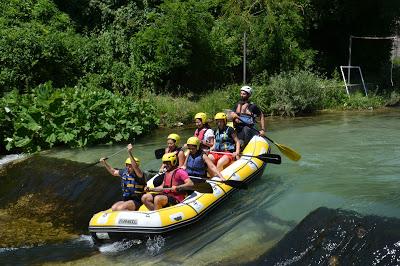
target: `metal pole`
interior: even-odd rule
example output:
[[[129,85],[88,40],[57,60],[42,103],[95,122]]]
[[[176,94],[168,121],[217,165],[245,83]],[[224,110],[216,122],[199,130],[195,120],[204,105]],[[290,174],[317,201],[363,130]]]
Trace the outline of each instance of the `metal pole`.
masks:
[[[349,41],[349,53],[348,66],[347,81],[348,84],[351,85],[350,78],[350,69],[351,63],[352,47],[352,37],[350,34]]]
[[[244,32],[244,36],[243,49],[243,85],[247,84],[246,83],[246,32]]]

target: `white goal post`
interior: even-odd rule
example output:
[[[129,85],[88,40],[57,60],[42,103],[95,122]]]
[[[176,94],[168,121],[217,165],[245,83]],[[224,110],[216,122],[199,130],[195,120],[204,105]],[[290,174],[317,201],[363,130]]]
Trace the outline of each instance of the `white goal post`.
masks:
[[[368,96],[367,90],[365,85],[361,69],[359,66],[340,66],[340,68],[343,80],[344,81],[347,94],[350,95],[349,91],[349,87],[360,85],[362,85],[363,88],[365,93],[365,96]],[[361,80],[361,84],[352,84],[350,80],[348,80],[347,81],[344,73],[344,69],[347,69],[348,71],[348,76],[347,74],[348,79],[350,79],[350,70],[353,69],[357,69],[359,73]]]

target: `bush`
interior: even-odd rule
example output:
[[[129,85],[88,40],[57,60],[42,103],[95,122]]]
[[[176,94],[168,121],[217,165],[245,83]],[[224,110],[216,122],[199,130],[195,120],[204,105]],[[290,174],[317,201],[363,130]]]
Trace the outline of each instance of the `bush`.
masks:
[[[285,73],[274,76],[269,79],[268,84],[254,85],[254,94],[251,99],[262,109],[265,114],[287,116],[294,116],[300,114],[305,114],[314,112],[321,109],[328,108],[341,104],[343,100],[346,96],[338,82],[334,80],[329,80],[309,71],[303,70]]]
[[[59,145],[65,145],[71,147],[79,147],[101,143],[108,143],[128,141],[134,137],[148,132],[158,124],[154,107],[149,100],[136,98],[131,96],[124,97],[119,94],[114,94],[104,89],[68,88],[55,90],[49,82],[37,87],[28,94],[21,95],[15,91],[5,95],[0,102],[1,146],[9,151],[33,152]]]
[[[360,93],[356,93],[347,98],[343,104],[343,108],[347,110],[352,110],[356,109],[358,110],[376,108],[383,106],[385,102],[383,97],[374,95],[366,96],[365,95]]]

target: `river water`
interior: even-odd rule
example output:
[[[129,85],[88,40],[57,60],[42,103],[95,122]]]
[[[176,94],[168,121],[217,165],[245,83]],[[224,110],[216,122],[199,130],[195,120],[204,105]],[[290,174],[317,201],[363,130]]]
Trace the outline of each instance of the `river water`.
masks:
[[[384,111],[356,112],[340,112],[300,118],[282,119],[277,118],[268,120],[268,136],[276,142],[290,146],[302,155],[300,162],[294,162],[283,156],[281,165],[269,165],[262,176],[251,183],[248,190],[238,191],[203,220],[178,234],[168,238],[156,237],[143,241],[123,241],[98,247],[94,246],[86,231],[80,231],[70,240],[59,243],[0,248],[0,264],[71,264],[82,265],[86,264],[105,265],[115,264],[122,265],[147,265],[156,264],[167,265],[244,264],[248,263],[265,264],[256,260],[265,254],[312,211],[320,207],[353,211],[362,216],[373,215],[400,219],[400,137],[400,110],[393,109]],[[103,156],[112,155],[125,147],[120,145],[100,146],[83,150],[68,150],[56,149],[42,154],[48,158],[67,158],[73,161],[91,163]],[[153,150],[164,146],[164,138],[170,131],[161,130],[154,133],[148,140],[140,139],[134,141],[134,154],[141,158],[143,169],[158,169],[159,163],[154,157]],[[121,168],[127,153],[123,151],[110,158],[111,165]],[[192,130],[177,130],[184,140],[191,134]],[[106,189],[119,192],[118,182]],[[278,265],[294,265],[294,259]],[[400,258],[400,241],[398,249],[395,259]],[[75,175],[74,171],[68,168],[67,174]],[[280,153],[274,145],[271,152]],[[77,193],[77,198],[86,196]],[[95,204],[87,200],[87,204],[96,205]],[[98,167],[98,171],[107,171]]]

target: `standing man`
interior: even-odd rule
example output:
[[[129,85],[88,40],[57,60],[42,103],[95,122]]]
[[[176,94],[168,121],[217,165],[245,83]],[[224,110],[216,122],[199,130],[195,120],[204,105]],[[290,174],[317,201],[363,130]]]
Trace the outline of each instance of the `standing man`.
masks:
[[[234,107],[232,112],[230,113],[236,126],[237,135],[239,139],[243,141],[243,147],[245,147],[257,131],[254,127],[256,123],[256,118],[259,117],[260,121],[261,128],[258,132],[260,136],[265,136],[265,126],[264,115],[257,105],[256,105],[249,100],[252,94],[252,88],[248,86],[243,86],[240,90],[240,95],[241,99]]]
[[[186,194],[183,188],[193,187],[193,183],[189,177],[186,171],[178,167],[178,161],[176,153],[167,153],[163,155],[162,160],[166,170],[164,179],[163,183],[159,186],[152,189],[146,188],[146,191],[162,192],[163,193],[154,196],[150,193],[143,195],[142,200],[143,204],[150,210],[156,210],[160,209],[164,207],[171,206],[179,203],[185,199]]]
[[[108,172],[112,175],[121,177],[122,197],[122,201],[115,202],[112,206],[112,211],[119,211],[126,210],[133,211],[138,210],[141,205],[141,197],[144,192],[144,188],[146,184],[145,178],[143,173],[139,167],[140,160],[132,155],[132,151],[133,147],[132,144],[128,144],[127,148],[129,156],[126,160],[124,169],[116,169],[110,166],[107,162],[105,158],[101,158],[100,161],[106,168]]]

